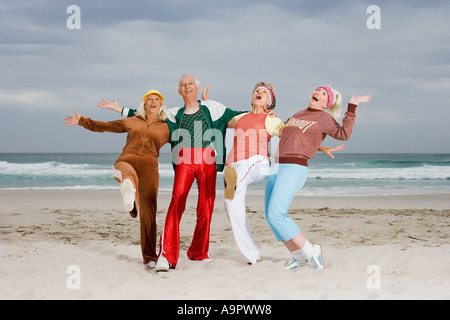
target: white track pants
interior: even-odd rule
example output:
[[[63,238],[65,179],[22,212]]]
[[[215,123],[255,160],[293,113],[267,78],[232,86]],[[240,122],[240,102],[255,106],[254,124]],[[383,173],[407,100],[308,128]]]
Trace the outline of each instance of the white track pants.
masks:
[[[248,159],[239,161],[232,164],[236,169],[238,177],[235,196],[233,200],[225,199],[225,208],[232,227],[236,243],[241,252],[250,263],[255,264],[260,257],[260,249],[254,242],[251,231],[247,222],[245,199],[247,188],[249,184],[260,181],[267,177],[270,172],[270,162],[266,157],[259,155],[255,155]]]

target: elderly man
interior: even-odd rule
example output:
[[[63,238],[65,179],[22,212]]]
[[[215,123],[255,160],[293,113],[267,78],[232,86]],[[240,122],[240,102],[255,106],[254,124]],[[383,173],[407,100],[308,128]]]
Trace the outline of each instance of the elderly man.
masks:
[[[232,111],[221,104],[212,100],[204,101],[198,100],[199,82],[193,75],[186,74],[179,80],[178,91],[184,101],[184,107],[180,108],[170,109],[168,122],[169,128],[172,133],[172,157],[175,168],[175,175],[171,202],[168,210],[160,243],[160,254],[156,267],[156,271],[168,271],[171,265],[175,269],[178,260],[179,252],[179,224],[184,211],[188,195],[195,178],[198,188],[197,221],[191,245],[187,252],[188,257],[192,260],[202,260],[209,259],[209,247],[210,225],[214,207],[217,171],[222,171],[224,167],[226,154],[224,145],[226,129],[230,120],[241,112]]]
[[[197,181],[198,190],[197,221],[191,245],[187,253],[190,260],[202,260],[209,259],[209,247],[210,225],[214,207],[217,171],[223,171],[226,159],[225,140],[226,129],[229,123],[234,117],[242,112],[232,110],[213,100],[203,101],[197,99],[201,83],[192,75],[186,74],[181,77],[178,86],[178,91],[184,101],[184,106],[179,108],[172,108],[167,110],[167,121],[171,134],[172,157],[175,173],[171,203],[169,207],[160,241],[160,254],[156,266],[156,271],[168,271],[170,267],[175,268],[179,257],[179,223],[184,212],[187,198],[194,180]],[[136,111],[125,108],[121,109],[116,102],[110,103],[104,101],[99,107],[109,108],[121,112],[123,116],[133,116]]]

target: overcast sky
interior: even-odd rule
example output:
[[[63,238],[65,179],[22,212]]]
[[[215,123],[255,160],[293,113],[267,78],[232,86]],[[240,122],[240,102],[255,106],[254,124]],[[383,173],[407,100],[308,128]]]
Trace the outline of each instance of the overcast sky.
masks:
[[[225,1],[205,0],[115,0],[39,0],[0,0],[0,152],[120,152],[125,142],[125,134],[93,133],[79,127],[65,127],[63,119],[76,108],[84,116],[106,121],[120,118],[119,114],[96,107],[99,99],[117,99],[122,106],[137,107],[144,93],[153,88],[165,94],[167,107],[181,107],[183,102],[176,89],[177,81],[183,73],[193,73],[204,84],[211,86],[209,97],[237,110],[249,110],[251,91],[255,83],[262,80],[274,83],[277,94],[277,106],[275,110],[283,121],[306,106],[312,92],[318,85],[329,84],[342,93],[346,105],[352,95],[374,94],[373,100],[358,107],[356,124],[351,140],[345,143],[346,152],[419,152],[450,153],[449,105],[450,97],[450,1],[372,1],[229,0]],[[73,4],[80,6],[81,29],[68,29],[67,22],[71,15],[66,9]],[[380,7],[380,20],[366,11],[371,4]],[[341,143],[327,137],[324,146],[334,146]],[[381,29],[368,29],[367,20],[372,23],[379,22]]]

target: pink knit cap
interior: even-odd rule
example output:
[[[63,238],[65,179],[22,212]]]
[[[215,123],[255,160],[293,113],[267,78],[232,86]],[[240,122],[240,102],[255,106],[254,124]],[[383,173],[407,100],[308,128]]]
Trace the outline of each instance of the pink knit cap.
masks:
[[[321,88],[322,88],[327,91],[328,97],[327,109],[328,108],[329,108],[333,105],[334,97],[333,91],[332,88],[327,85],[325,85],[317,88],[315,89],[317,90]]]

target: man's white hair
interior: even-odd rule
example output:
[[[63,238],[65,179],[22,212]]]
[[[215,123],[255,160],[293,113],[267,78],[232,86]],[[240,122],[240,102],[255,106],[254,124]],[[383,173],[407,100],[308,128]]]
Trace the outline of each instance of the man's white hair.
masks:
[[[197,87],[200,87],[200,81],[193,75],[188,73],[186,74],[185,74],[180,78],[178,82],[177,89],[179,91],[181,86],[181,82],[183,78],[188,76],[193,78],[195,82]]]

